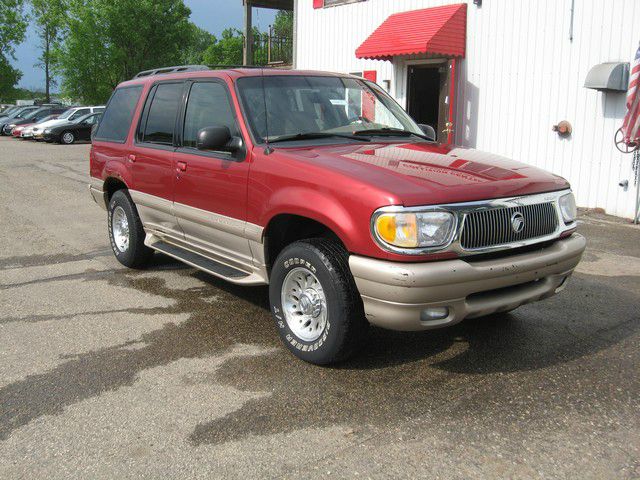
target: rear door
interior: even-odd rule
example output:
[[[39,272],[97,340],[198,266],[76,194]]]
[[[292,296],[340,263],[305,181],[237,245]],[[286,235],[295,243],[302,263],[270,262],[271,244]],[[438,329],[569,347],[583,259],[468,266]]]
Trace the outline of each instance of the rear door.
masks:
[[[162,235],[181,239],[183,235],[173,213],[173,195],[176,176],[174,164],[175,140],[174,134],[179,111],[183,98],[185,83],[181,81],[162,81],[155,84],[150,88],[137,129],[134,143],[128,159],[135,189],[131,194],[146,228]]]
[[[179,147],[175,155],[177,169],[174,202],[174,210],[187,242],[212,258],[244,269],[251,264],[251,254],[248,241],[244,235],[246,222],[247,181],[249,169],[245,148],[235,153],[197,150],[196,137],[199,130],[206,127],[223,126],[228,128],[232,136],[241,137],[235,110],[227,84],[223,80],[210,78],[188,82],[186,92],[187,101],[181,118]]]

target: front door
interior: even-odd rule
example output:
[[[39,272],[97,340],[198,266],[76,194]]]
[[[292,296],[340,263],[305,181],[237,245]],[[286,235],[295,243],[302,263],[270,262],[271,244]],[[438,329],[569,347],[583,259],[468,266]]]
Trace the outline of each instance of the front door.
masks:
[[[417,123],[430,125],[436,130],[438,142],[451,143],[453,139],[454,95],[453,82],[455,65],[454,60],[449,61],[443,60],[443,62],[408,66],[407,93],[407,110],[410,115]]]
[[[175,153],[176,175],[174,202],[174,212],[184,233],[186,242],[200,253],[220,262],[245,270],[252,265],[249,243],[245,236],[247,188],[249,164],[242,154],[197,150],[196,139],[199,130],[206,127],[223,126],[229,128],[231,136],[241,136],[228,88],[222,80],[208,79],[191,82],[188,88],[188,96],[181,129],[182,145]]]

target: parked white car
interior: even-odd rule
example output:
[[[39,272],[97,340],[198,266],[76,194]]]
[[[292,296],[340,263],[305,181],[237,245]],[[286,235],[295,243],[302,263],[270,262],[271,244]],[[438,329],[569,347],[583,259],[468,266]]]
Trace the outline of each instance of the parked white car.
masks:
[[[93,113],[102,112],[105,110],[105,106],[89,106],[85,107],[72,107],[53,120],[48,121],[33,127],[32,132],[33,139],[42,140],[45,129],[49,128],[68,122],[72,122],[88,114]]]

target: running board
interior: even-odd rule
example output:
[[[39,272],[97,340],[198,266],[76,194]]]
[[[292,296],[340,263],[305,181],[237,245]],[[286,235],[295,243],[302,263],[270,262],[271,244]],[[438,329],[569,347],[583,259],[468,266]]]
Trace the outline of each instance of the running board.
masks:
[[[250,275],[245,272],[215,261],[198,254],[162,241],[156,241],[148,246],[160,252],[177,259],[187,264],[211,274],[235,282],[248,278]]]

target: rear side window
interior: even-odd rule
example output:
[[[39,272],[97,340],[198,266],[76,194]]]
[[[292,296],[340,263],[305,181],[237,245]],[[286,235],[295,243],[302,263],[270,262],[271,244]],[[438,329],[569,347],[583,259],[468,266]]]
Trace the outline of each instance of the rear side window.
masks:
[[[225,88],[222,84],[215,82],[199,82],[192,85],[185,115],[183,144],[187,147],[196,147],[196,137],[199,130],[206,127],[217,126],[227,126],[232,136],[237,136],[239,135],[234,116],[234,112],[231,105]]]
[[[146,122],[142,136],[142,142],[147,143],[153,143],[165,145],[172,145],[177,112],[179,107],[183,89],[183,83],[166,83],[157,85],[149,108]]]
[[[126,141],[127,136],[136,106],[142,90],[142,86],[125,87],[118,89],[114,92],[103,115],[96,133],[95,140],[108,141],[122,143]]]

